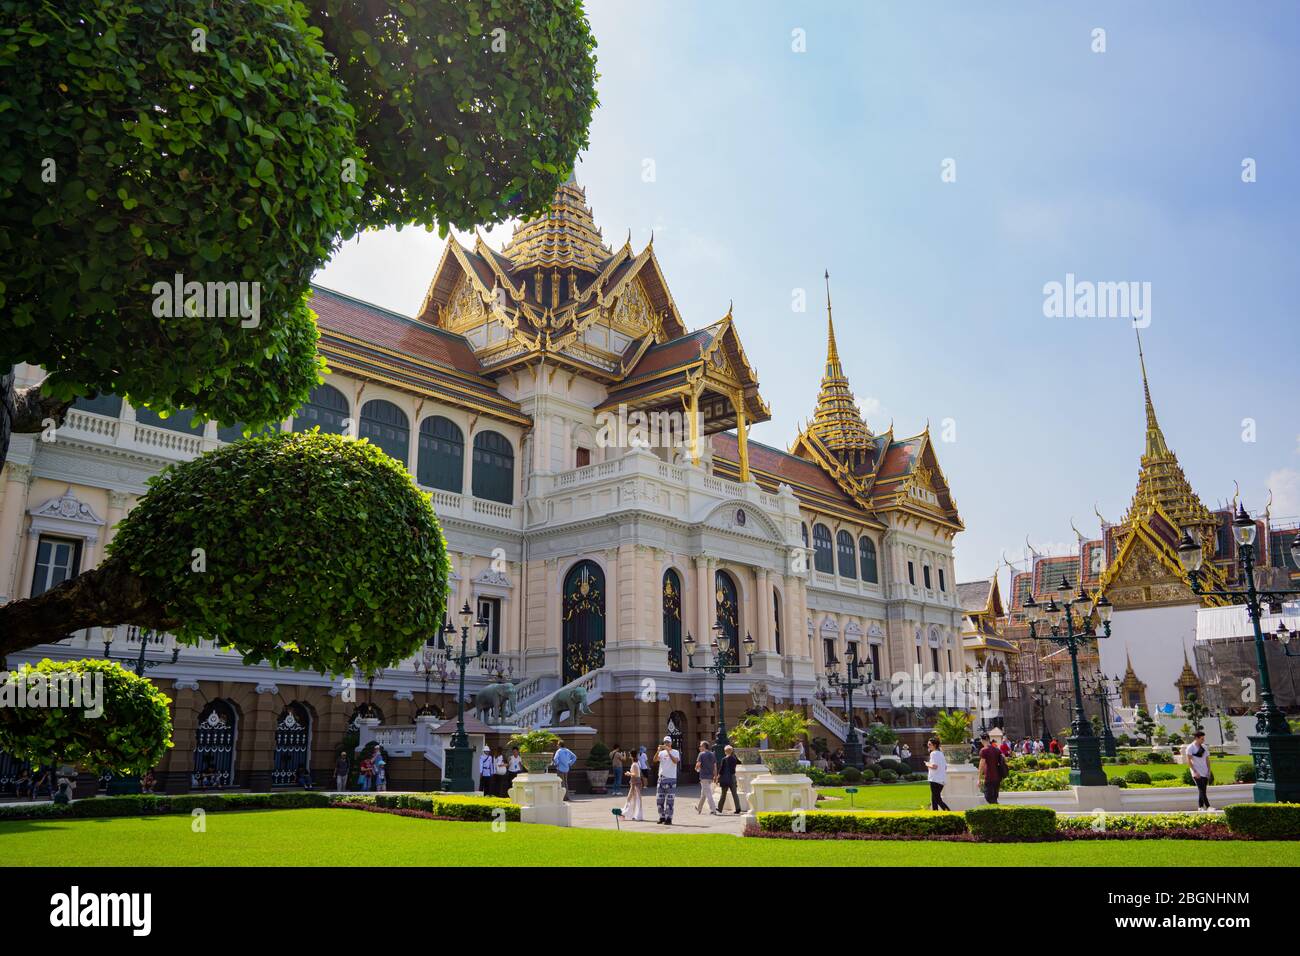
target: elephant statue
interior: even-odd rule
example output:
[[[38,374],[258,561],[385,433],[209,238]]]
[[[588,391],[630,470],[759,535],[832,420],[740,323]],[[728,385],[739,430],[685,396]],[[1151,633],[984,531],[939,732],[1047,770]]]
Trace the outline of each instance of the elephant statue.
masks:
[[[474,699],[474,705],[478,719],[492,724],[492,716],[495,715],[497,722],[503,722],[508,715],[513,712],[516,706],[516,690],[514,684],[504,683],[494,683],[486,686],[477,692]]]
[[[561,715],[567,712],[572,726],[577,726],[580,717],[592,713],[587,703],[587,690],[579,685],[572,688],[557,692],[552,698],[552,726],[559,726]]]

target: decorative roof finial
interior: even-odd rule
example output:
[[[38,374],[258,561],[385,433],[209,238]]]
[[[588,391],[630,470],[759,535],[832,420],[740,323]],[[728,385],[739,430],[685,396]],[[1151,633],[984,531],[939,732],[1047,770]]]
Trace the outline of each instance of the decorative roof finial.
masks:
[[[840,457],[852,456],[855,468],[860,464],[861,454],[872,446],[871,432],[863,419],[843,371],[834,334],[828,269],[825,273],[827,301],[827,357],[816,409],[810,429],[830,450]]]
[[[1169,450],[1157,420],[1151,396],[1140,336],[1140,330],[1134,329],[1137,340],[1144,393],[1147,430],[1146,439],[1146,457],[1152,457],[1169,454]]]

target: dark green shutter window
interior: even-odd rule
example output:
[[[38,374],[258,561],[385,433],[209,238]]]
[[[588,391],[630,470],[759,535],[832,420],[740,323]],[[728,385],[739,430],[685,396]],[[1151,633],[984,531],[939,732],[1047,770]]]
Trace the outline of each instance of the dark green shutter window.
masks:
[[[840,576],[852,579],[856,578],[856,570],[857,558],[853,540],[849,532],[841,530],[837,536],[838,562]]]
[[[497,432],[485,431],[476,435],[473,443],[472,494],[476,498],[509,504],[513,502],[513,450],[508,440]]]
[[[194,412],[189,409],[184,409],[174,412],[163,418],[156,412],[144,407],[136,408],[136,419],[138,423],[162,428],[179,432],[202,435],[205,425],[197,425],[193,422]]]
[[[320,384],[313,390],[307,403],[294,414],[293,421],[293,432],[307,432],[318,426],[322,433],[333,434],[346,434],[347,430],[344,425],[349,413],[349,406],[346,397],[337,389],[327,384]]]
[[[682,634],[681,605],[682,595],[680,578],[674,570],[670,569],[664,573],[662,592],[663,642],[668,649],[668,659],[670,670],[677,672],[682,672]]]
[[[367,439],[391,457],[405,465],[408,461],[409,443],[409,424],[406,415],[394,404],[382,399],[373,399],[362,407],[358,438]]]
[[[859,541],[861,573],[862,580],[869,583],[878,583],[877,553],[874,543],[870,538],[863,536]]]
[[[605,585],[603,572],[598,565],[588,559],[575,565],[565,577],[562,610],[563,650],[563,669],[562,680],[566,684],[591,671],[605,666]]]
[[[462,492],[464,450],[463,433],[456,424],[441,416],[432,416],[425,419],[420,425],[418,441],[417,480],[421,485],[458,493]]]
[[[817,571],[825,573],[835,573],[832,538],[829,530],[825,525],[818,523],[813,527],[814,549],[814,566]]]

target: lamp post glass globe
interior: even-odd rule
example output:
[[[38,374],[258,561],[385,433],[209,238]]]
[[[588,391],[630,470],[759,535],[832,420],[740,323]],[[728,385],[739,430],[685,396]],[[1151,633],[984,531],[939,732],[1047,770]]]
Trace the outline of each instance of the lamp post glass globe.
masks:
[[[1254,522],[1246,513],[1243,505],[1239,505],[1238,513],[1233,522],[1233,530],[1234,536],[1239,546],[1246,546],[1253,545],[1256,535],[1256,527]]]
[[[1192,572],[1199,571],[1203,562],[1203,550],[1198,541],[1194,540],[1188,530],[1184,530],[1177,549],[1179,562],[1185,571]]]

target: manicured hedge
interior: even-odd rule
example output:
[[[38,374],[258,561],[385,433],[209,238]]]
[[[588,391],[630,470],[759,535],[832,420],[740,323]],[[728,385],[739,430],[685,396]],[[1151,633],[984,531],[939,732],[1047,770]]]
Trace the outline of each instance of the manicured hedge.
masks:
[[[520,807],[509,799],[492,797],[478,797],[439,793],[413,794],[379,794],[358,794],[336,795],[332,802],[336,805],[372,806],[384,809],[413,810],[428,813],[438,817],[472,821],[493,821],[497,819],[497,810],[505,810],[504,820],[518,822],[520,818]]]
[[[1300,839],[1300,804],[1286,803],[1229,805],[1224,810],[1229,827],[1235,834],[1256,839]]]
[[[1056,822],[1057,830],[1062,833],[1070,833],[1082,831],[1123,832],[1181,831],[1208,826],[1221,826],[1224,818],[1216,813],[1181,812],[1133,814],[1103,812],[1094,815],[1058,816]]]
[[[1000,841],[1044,840],[1053,838],[1056,834],[1056,813],[1053,809],[1041,807],[992,805],[965,810],[965,820],[970,833],[978,840]]]
[[[758,813],[759,827],[762,832],[795,833],[796,821],[801,818],[803,832],[886,835],[891,836],[938,836],[966,833],[967,825],[961,814],[956,812],[914,811],[889,812],[877,811],[809,811],[802,814],[778,812]]]
[[[0,805],[0,820],[9,820],[158,815],[172,813],[188,814],[197,809],[212,812],[265,809],[294,809],[330,806],[330,798],[326,794],[307,791],[288,791],[277,793],[240,793],[167,796],[163,795],[132,795],[86,798],[64,805],[48,803],[17,803]]]

